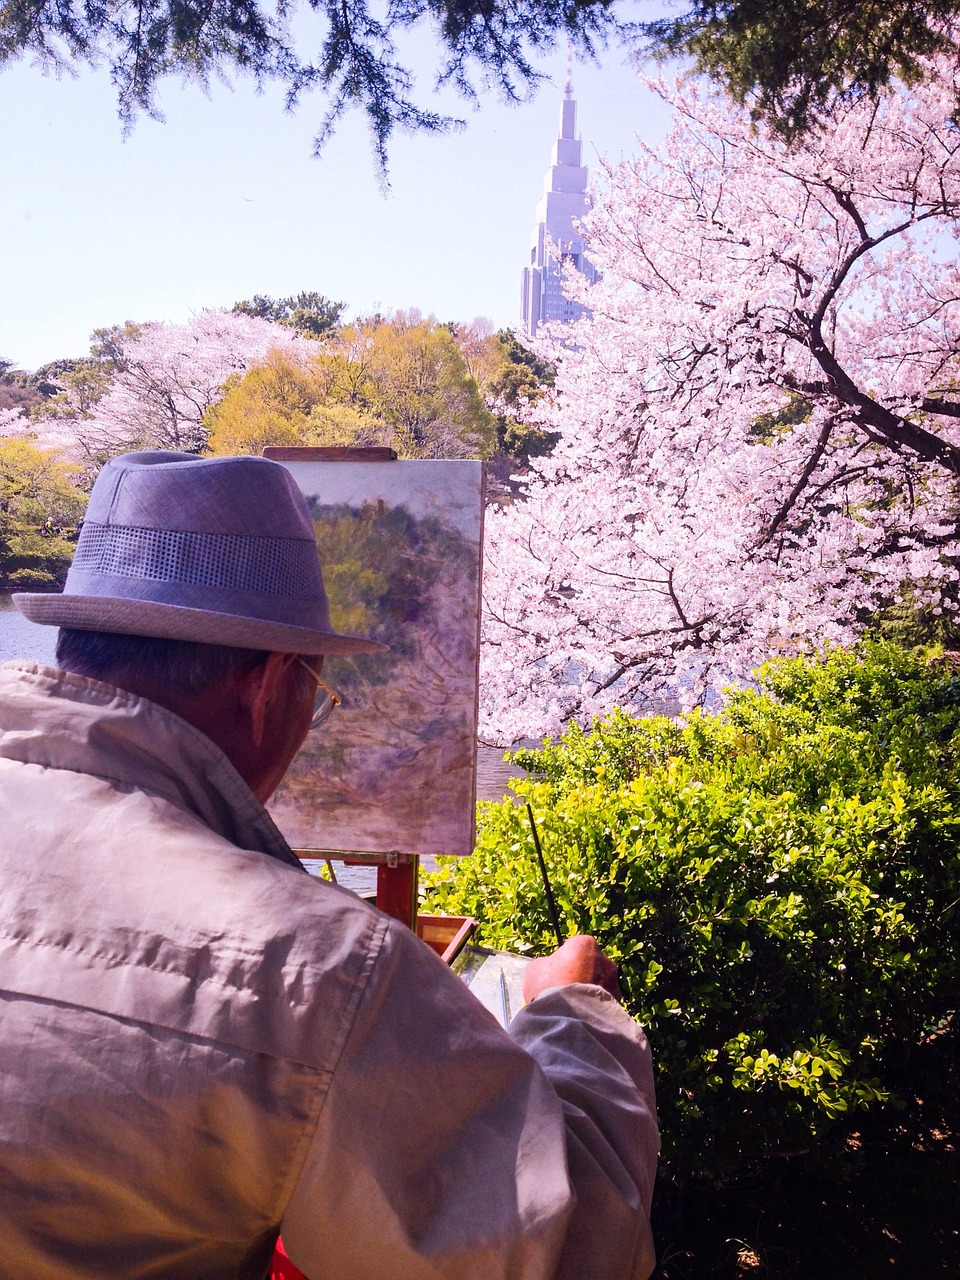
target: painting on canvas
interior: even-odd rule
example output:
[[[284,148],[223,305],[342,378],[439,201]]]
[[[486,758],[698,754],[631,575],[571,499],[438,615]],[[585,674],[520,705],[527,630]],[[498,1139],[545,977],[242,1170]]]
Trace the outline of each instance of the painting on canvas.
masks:
[[[379,640],[389,646],[388,653],[325,658],[322,677],[342,697],[342,704],[325,724],[311,732],[271,803],[270,812],[291,846],[299,852],[466,854],[472,851],[475,833],[476,730],[483,494],[482,464],[473,461],[329,462],[285,462],[306,497],[313,516],[333,624],[338,630]]]

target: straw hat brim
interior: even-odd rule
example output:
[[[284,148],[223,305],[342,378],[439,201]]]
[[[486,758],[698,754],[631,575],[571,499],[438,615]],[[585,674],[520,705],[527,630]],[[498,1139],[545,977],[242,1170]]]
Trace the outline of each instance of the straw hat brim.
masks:
[[[375,641],[335,632],[324,632],[271,621],[141,600],[62,594],[17,593],[11,597],[18,610],[34,623],[84,630],[92,630],[269,651],[309,654],[341,654],[385,652],[389,647]]]

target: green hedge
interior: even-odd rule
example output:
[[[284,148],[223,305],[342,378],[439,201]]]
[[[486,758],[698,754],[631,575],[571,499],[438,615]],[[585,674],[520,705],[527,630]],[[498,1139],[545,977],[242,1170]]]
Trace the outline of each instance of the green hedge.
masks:
[[[719,1178],[775,1152],[790,1152],[839,1135],[856,1111],[893,1105],[909,1082],[911,1053],[946,1023],[958,1004],[960,917],[960,677],[948,662],[932,662],[877,641],[848,652],[769,664],[759,672],[759,689],[735,693],[719,715],[694,715],[682,723],[614,715],[587,735],[573,727],[560,742],[513,757],[537,775],[515,787],[533,805],[556,898],[569,930],[592,933],[620,966],[627,1006],[648,1028],[655,1054],[665,1159],[678,1170]],[[426,887],[429,909],[474,914],[485,944],[540,954],[555,945],[524,807],[508,802],[482,807],[477,852],[469,859],[445,861]]]

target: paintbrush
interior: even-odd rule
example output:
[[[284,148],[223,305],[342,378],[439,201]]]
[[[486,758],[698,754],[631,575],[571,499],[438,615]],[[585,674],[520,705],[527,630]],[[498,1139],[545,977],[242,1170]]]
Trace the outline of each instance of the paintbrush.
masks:
[[[526,807],[530,822],[539,866],[547,900],[550,915],[559,948],[565,942],[559,915],[548,876],[547,870],[543,856],[537,828],[532,808],[528,801]]]

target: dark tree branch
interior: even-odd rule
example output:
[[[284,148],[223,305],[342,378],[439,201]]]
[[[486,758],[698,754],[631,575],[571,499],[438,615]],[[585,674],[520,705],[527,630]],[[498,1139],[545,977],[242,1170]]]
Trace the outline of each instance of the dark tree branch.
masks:
[[[826,422],[822,428],[814,448],[795,484],[768,526],[755,549],[759,549],[770,542],[777,531],[781,526],[808,484],[811,476],[822,458],[835,423],[831,419]]]
[[[822,334],[824,321],[840,289],[856,262],[872,249],[908,229],[945,211],[938,208],[901,222],[875,237],[866,236],[865,227],[850,195],[829,187],[837,202],[861,232],[861,241],[838,268],[825,290],[816,311],[810,317],[798,312],[798,318],[805,322],[807,333],[791,335],[807,346],[826,376],[826,389],[840,403],[854,410],[852,420],[856,426],[874,431],[887,446],[897,450],[908,449],[924,460],[935,463],[954,475],[960,476],[960,449],[884,406],[860,389],[842,366]]]
[[[945,400],[934,397],[927,397],[921,402],[921,407],[924,411],[937,415],[960,418],[960,403]]]
[[[960,477],[960,448],[944,440],[888,409],[861,390],[848,375],[825,342],[817,329],[810,337],[809,348],[826,375],[828,389],[836,400],[854,410],[851,420],[856,426],[871,429],[893,450],[908,449],[922,459],[937,464],[952,474]]]

